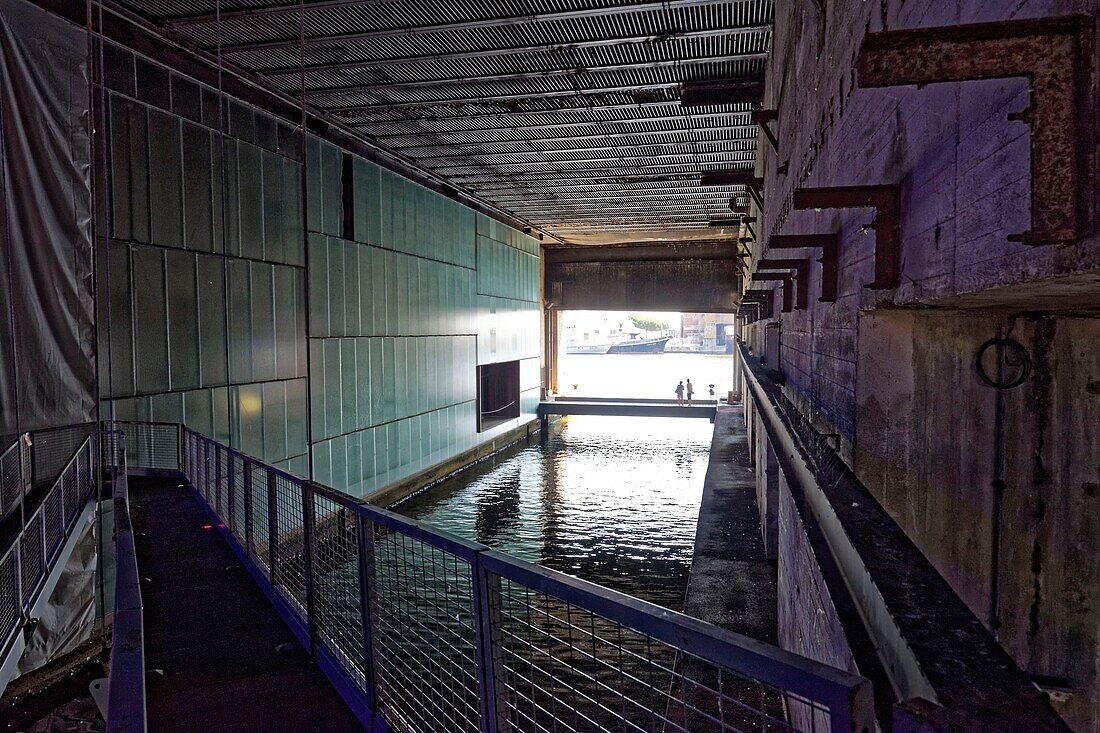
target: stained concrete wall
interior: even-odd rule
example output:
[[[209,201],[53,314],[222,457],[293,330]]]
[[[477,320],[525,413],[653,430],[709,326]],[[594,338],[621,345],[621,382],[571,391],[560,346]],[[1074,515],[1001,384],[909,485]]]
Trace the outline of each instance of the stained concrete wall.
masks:
[[[1029,246],[1007,238],[1029,226],[1031,196],[1029,127],[1007,116],[1028,106],[1027,83],[1022,79],[871,89],[858,89],[854,62],[865,32],[1084,13],[1096,19],[1100,6],[1095,0],[1024,0],[1014,4],[970,0],[886,0],[880,3],[839,0],[825,4],[824,17],[815,3],[778,3],[774,47],[768,62],[766,106],[778,108],[778,154],[761,138],[765,209],[757,212],[763,233],[753,252],[763,256],[770,235],[839,232],[840,278],[837,302],[821,304],[819,251],[782,251],[783,256],[811,256],[810,306],[772,319],[781,323],[780,365],[788,398],[820,432],[835,435],[839,453],[979,617],[987,621],[991,583],[993,390],[976,380],[973,353],[1015,314],[1049,313],[1050,319],[1019,318],[1013,333],[1030,351],[1037,367],[1029,382],[1006,395],[1006,498],[1000,560],[1000,641],[1022,668],[1084,689],[1057,704],[1076,730],[1100,730],[1100,637],[1094,561],[1100,529],[1095,523],[1096,447],[1086,428],[1096,422],[1096,315],[1100,310],[1100,236],[1061,246]],[[882,292],[864,287],[873,277],[874,213],[867,209],[792,211],[791,196],[798,187],[899,184],[902,194],[900,287]],[[747,327],[742,338],[760,354],[768,320]],[[927,306],[946,310],[938,315],[908,310]]]
[[[1088,433],[1100,420],[1100,353],[1100,320],[1048,317],[1016,320],[1011,334],[1030,351],[1035,372],[1022,386],[1004,392],[1004,500],[999,538],[994,526],[994,456],[996,391],[978,379],[973,358],[978,346],[997,332],[1001,320],[970,313],[880,312],[865,313],[861,321],[857,405],[856,472],[979,618],[998,631],[1001,642],[1025,671],[1065,680],[1086,692],[1069,696],[1061,714],[1083,731],[1098,720],[1096,655],[1100,645],[1100,515],[1100,448]],[[1001,555],[995,569],[991,563],[995,541]],[[1000,586],[994,601],[993,574]]]

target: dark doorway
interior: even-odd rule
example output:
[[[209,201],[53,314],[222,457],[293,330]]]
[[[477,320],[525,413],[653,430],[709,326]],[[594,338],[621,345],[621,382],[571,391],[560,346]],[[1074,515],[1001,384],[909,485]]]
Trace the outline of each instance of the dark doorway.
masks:
[[[520,416],[519,360],[478,366],[478,431],[481,432]]]

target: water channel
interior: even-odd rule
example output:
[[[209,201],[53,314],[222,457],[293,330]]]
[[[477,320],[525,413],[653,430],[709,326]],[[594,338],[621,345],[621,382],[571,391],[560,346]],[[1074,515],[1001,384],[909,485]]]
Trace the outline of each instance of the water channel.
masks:
[[[575,415],[545,439],[504,452],[466,470],[396,507],[397,511],[453,533],[527,560],[681,611],[692,556],[698,511],[709,454],[712,426],[705,420],[670,418],[632,418]]]

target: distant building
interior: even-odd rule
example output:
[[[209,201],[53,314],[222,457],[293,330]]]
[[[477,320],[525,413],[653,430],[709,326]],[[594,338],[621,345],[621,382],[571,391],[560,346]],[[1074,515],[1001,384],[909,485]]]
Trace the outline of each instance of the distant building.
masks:
[[[733,314],[697,313],[681,313],[680,337],[689,344],[708,351],[715,350],[729,351],[733,338],[735,325]]]

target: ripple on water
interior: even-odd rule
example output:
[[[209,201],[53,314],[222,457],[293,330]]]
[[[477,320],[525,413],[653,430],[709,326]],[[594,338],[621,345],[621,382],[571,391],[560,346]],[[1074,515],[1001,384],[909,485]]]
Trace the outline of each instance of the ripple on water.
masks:
[[[544,443],[512,450],[461,473],[396,508],[404,514],[519,557],[678,610],[682,608],[694,543],[697,516],[709,455],[712,427],[707,421],[675,418],[629,418],[576,416]]]

